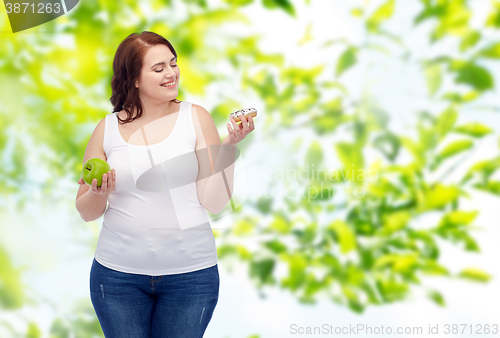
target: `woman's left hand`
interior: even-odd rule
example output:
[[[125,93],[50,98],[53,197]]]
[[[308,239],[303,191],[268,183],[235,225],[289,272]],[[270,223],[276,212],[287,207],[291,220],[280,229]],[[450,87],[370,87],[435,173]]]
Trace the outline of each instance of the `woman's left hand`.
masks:
[[[254,123],[252,118],[249,114],[247,118],[243,113],[240,117],[241,122],[239,126],[232,116],[230,116],[230,120],[233,126],[234,126],[234,130],[228,122],[227,127],[229,132],[229,135],[223,140],[222,145],[235,145],[245,138],[250,132],[254,130]]]

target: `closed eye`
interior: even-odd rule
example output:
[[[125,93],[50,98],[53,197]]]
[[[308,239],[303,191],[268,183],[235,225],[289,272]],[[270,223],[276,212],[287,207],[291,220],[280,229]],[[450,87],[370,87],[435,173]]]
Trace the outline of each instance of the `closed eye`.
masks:
[[[154,71],[158,73],[163,71],[163,67],[161,70],[156,71]],[[170,67],[177,67],[177,65],[173,65]]]

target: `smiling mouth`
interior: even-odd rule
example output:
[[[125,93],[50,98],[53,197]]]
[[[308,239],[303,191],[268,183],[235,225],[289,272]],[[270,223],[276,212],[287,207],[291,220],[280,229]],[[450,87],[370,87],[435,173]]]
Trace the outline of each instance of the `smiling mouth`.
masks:
[[[176,81],[172,81],[172,82],[162,84],[161,86],[166,88],[170,88],[175,87],[177,83]]]

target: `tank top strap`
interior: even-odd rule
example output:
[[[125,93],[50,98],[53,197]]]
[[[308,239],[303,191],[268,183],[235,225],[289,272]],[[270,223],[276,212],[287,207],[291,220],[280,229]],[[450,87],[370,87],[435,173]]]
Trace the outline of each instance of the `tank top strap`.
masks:
[[[180,138],[179,137],[183,138],[187,137],[190,143],[194,143],[196,138],[191,111],[192,103],[186,101],[182,101],[179,111],[179,126],[182,131],[174,137]]]
[[[105,120],[105,129],[103,143],[103,148],[106,154],[108,154],[113,144],[117,144],[115,143],[119,140],[116,139],[117,122],[118,124],[117,113],[119,112],[114,112],[107,114]]]
[[[196,140],[196,134],[193,121],[192,110],[192,103],[190,102],[186,102],[184,109],[185,109],[185,113],[187,122],[187,126],[188,136],[189,134],[191,139],[194,143]]]

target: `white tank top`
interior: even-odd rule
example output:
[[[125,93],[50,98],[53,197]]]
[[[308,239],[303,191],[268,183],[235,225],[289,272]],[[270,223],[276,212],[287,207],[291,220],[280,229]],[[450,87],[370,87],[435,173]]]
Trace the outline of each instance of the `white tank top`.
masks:
[[[173,130],[165,140],[151,145],[136,145],[125,142],[118,129],[118,112],[107,115],[105,121],[105,131],[103,145],[109,165],[116,170],[116,189],[108,195],[109,206],[105,213],[94,256],[97,261],[108,268],[123,272],[156,276],[189,272],[213,266],[218,262],[215,241],[207,213],[200,203],[197,195],[196,182],[198,171],[198,162],[194,151],[196,144],[196,136],[191,112],[192,102],[181,102],[179,112],[172,115],[176,120]],[[160,169],[169,167],[170,162],[170,167],[169,176]]]

